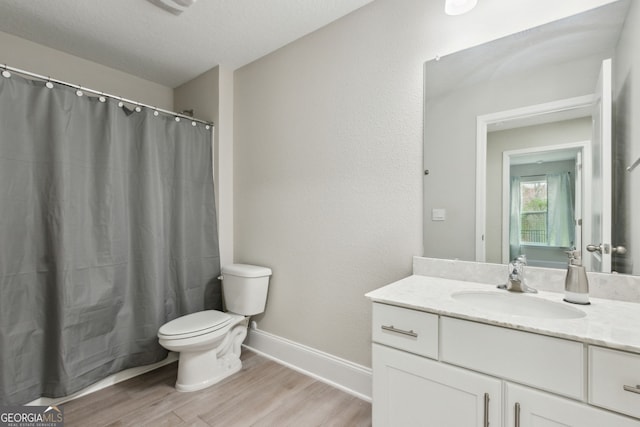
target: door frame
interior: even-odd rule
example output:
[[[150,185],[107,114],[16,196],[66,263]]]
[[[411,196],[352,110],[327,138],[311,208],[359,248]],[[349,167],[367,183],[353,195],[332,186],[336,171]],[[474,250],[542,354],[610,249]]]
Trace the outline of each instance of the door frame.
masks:
[[[595,271],[607,273],[611,273],[612,259],[611,247],[612,241],[612,149],[613,142],[612,125],[613,118],[612,113],[613,104],[612,93],[612,61],[610,58],[602,61],[600,72],[594,91],[594,103],[592,112],[593,122],[592,142],[593,152],[593,168],[589,171],[593,177],[593,186],[594,204],[596,208],[593,212],[594,218],[599,218],[599,227],[595,228],[598,224],[595,220],[591,225],[591,239],[585,242],[585,250],[583,258],[583,265],[590,271]],[[587,252],[586,248],[589,243],[601,246],[601,252]],[[595,168],[599,164],[599,168]]]
[[[487,138],[488,129],[490,125],[540,116],[547,114],[565,112],[582,109],[586,112],[582,117],[589,116],[595,98],[594,94],[586,95],[513,109],[477,116],[476,131],[476,216],[475,239],[475,257],[477,262],[486,262],[486,246],[485,242],[486,224],[486,172]]]
[[[503,151],[502,174],[502,237],[501,242],[502,254],[501,259],[503,263],[509,264],[509,236],[510,230],[509,226],[510,216],[510,175],[511,157],[536,153],[540,153],[570,149],[578,149],[582,155],[581,166],[583,170],[587,167],[591,168],[591,140],[545,146],[531,147],[522,149]],[[591,183],[590,174],[582,174],[581,180],[582,196],[576,195],[574,204],[580,204],[581,217],[576,219],[581,221],[579,241],[589,241],[591,229],[585,229],[585,225],[590,227],[591,209],[590,197],[591,193]],[[580,251],[581,243],[576,246]],[[578,207],[575,205],[576,213]],[[575,179],[579,179],[576,175]]]

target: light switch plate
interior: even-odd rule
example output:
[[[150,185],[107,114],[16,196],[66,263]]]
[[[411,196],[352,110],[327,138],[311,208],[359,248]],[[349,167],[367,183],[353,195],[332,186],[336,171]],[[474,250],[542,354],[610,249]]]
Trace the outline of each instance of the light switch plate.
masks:
[[[446,220],[446,209],[442,208],[435,208],[433,209],[432,210],[432,221],[442,221]]]

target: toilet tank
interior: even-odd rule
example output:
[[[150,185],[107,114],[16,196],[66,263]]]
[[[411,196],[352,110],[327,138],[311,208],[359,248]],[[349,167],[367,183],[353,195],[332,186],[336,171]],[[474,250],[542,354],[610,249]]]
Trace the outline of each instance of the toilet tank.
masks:
[[[269,278],[272,273],[270,268],[245,264],[232,264],[222,268],[222,283],[223,293],[226,309],[229,312],[246,316],[250,316],[264,312],[267,296]]]

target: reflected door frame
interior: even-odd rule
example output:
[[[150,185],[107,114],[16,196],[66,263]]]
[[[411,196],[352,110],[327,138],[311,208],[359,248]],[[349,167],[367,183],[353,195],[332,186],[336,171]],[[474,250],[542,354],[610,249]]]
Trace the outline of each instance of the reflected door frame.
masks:
[[[581,154],[581,159],[575,161],[585,170],[591,170],[591,141],[580,141],[580,142],[534,147],[522,149],[504,151],[502,165],[502,218],[501,259],[503,264],[509,264],[509,253],[510,243],[509,239],[511,210],[510,205],[510,185],[511,175],[510,170],[512,157],[516,157],[528,154],[575,149]],[[590,174],[581,174],[575,177],[577,183],[581,189],[580,194],[576,193],[574,204],[576,212],[575,218],[576,222],[576,238],[575,247],[582,248],[582,240],[588,241],[590,237],[590,231],[591,205],[590,201],[591,185]]]
[[[590,115],[592,106],[595,98],[593,94],[570,98],[539,104],[477,116],[476,137],[476,213],[475,244],[476,262],[486,262],[486,177],[487,135],[489,127],[494,124],[512,121],[522,121],[548,114],[566,112],[573,110],[583,110],[587,112],[584,116]],[[586,216],[583,211],[583,218]],[[583,221],[583,231],[585,226]]]

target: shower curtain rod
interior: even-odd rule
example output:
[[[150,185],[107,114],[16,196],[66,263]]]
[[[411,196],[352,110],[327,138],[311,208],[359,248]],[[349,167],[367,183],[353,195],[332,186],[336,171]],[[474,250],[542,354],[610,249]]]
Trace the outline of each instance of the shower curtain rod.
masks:
[[[34,78],[40,80],[66,86],[71,88],[120,101],[124,103],[146,108],[163,113],[195,122],[199,122],[208,126],[214,127],[214,123],[207,121],[191,117],[184,114],[171,111],[149,105],[139,102],[127,99],[119,96],[113,95],[63,81],[46,76],[41,75],[28,71],[9,66],[5,64],[0,64],[0,69]]]

